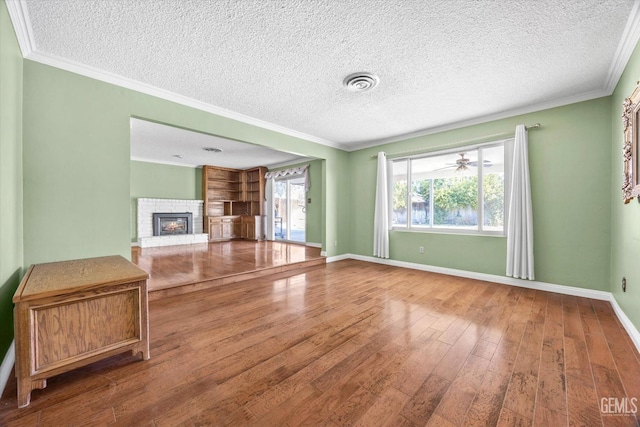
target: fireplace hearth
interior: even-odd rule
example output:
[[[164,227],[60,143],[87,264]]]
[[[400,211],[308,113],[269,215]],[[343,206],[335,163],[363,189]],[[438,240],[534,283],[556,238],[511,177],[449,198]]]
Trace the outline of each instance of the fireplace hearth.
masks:
[[[182,213],[153,213],[153,235],[156,236],[176,235],[193,234],[193,215],[189,212],[184,212]]]

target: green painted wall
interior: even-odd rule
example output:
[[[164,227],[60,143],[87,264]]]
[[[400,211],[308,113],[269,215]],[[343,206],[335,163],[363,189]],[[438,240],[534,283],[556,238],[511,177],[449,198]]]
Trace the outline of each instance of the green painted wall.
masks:
[[[192,200],[202,200],[202,169],[200,168],[178,166],[136,161],[131,161],[130,167],[131,175],[130,185],[131,205],[131,242],[137,242],[137,198],[158,198]]]
[[[542,128],[528,132],[534,225],[534,245],[536,280],[546,282],[599,290],[609,290],[610,246],[610,222],[611,140],[610,97],[566,106],[366,149],[350,153],[352,204],[351,231],[352,253],[371,256],[373,245],[373,213],[375,186],[376,162],[369,156],[383,150],[389,154],[459,141],[509,131],[519,123],[532,124],[540,121]],[[392,231],[390,236],[391,259],[498,275],[505,275],[506,238]],[[418,246],[425,246],[425,254],[418,254]]]
[[[249,125],[41,64],[24,60],[24,255],[26,264],[113,254],[129,257],[131,236],[130,191],[131,163],[129,157],[129,120],[132,116],[270,147],[279,150],[325,160],[327,167],[325,201],[326,206],[324,242],[337,240],[338,235],[347,236],[348,224],[340,218],[348,218],[348,193],[341,190],[348,177],[348,153],[336,149]],[[348,252],[350,239],[345,238],[327,250],[329,256]]]
[[[178,166],[136,161],[131,161],[130,165],[131,169],[131,198],[137,198],[142,197],[193,200],[202,200],[202,169],[200,168]]]
[[[307,199],[311,199],[311,203],[306,205],[306,225],[305,234],[306,242],[311,243],[322,243],[323,227],[323,185],[324,181],[323,172],[323,160],[311,160],[301,163],[288,165],[283,167],[270,169],[272,171],[286,169],[305,165],[309,163],[309,179],[312,185],[306,195]]]
[[[311,199],[311,203],[307,203],[306,210],[306,241],[310,243],[323,243],[323,226],[322,222],[323,216],[323,211],[322,194],[324,180],[322,171],[323,161],[321,160],[309,161],[309,179],[311,183],[311,187],[307,193],[307,199]]]
[[[0,363],[3,359],[13,339],[13,310],[12,297],[22,277],[23,271],[23,216],[22,197],[22,114],[23,60],[8,13],[5,2],[0,2],[0,225],[0,297]]]
[[[626,205],[623,204],[621,190],[623,173],[622,166],[623,131],[621,118],[622,114],[622,103],[626,97],[630,96],[640,78],[640,47],[636,46],[635,50],[612,96],[612,111],[610,119],[612,123],[612,129],[610,149],[611,153],[611,184],[610,188],[611,220],[611,268],[610,289],[619,305],[634,324],[640,331],[640,205],[637,198]],[[623,293],[621,287],[622,276],[627,278],[627,292]]]
[[[624,206],[620,201],[621,165],[619,158],[621,145],[620,104],[640,76],[640,57],[636,51],[613,97],[609,97],[371,148],[349,153],[245,124],[27,60],[22,60],[4,2],[0,2],[0,90],[0,137],[0,220],[13,226],[0,230],[0,305],[4,317],[24,267],[32,263],[114,254],[129,257],[132,234],[131,200],[135,192],[148,188],[149,183],[134,177],[151,166],[133,164],[129,158],[129,118],[133,116],[252,143],[321,160],[313,162],[312,179],[319,173],[322,187],[312,186],[312,191],[320,191],[320,241],[329,256],[351,252],[371,256],[375,166],[369,155],[383,149],[389,153],[448,143],[512,129],[519,123],[541,122],[543,127],[530,133],[530,157],[534,207],[536,280],[592,289],[611,290],[637,328],[640,324],[640,275],[636,264],[640,254],[640,206],[637,202]],[[394,259],[493,274],[504,275],[505,238],[421,233],[391,232],[391,254]],[[0,355],[4,354],[10,341],[11,327],[0,318]],[[625,295],[618,292],[621,275],[627,275],[629,290]],[[423,255],[417,253],[418,245],[427,249]],[[315,231],[308,229],[310,242]]]

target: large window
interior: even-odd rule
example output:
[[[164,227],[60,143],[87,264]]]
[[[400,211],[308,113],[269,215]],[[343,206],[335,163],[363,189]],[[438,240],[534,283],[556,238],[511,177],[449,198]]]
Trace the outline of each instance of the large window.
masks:
[[[454,152],[440,152],[417,157],[399,159],[393,160],[392,187],[392,224],[395,229],[448,231],[466,233],[503,234],[505,221],[505,156],[504,141],[485,145],[458,149]]]

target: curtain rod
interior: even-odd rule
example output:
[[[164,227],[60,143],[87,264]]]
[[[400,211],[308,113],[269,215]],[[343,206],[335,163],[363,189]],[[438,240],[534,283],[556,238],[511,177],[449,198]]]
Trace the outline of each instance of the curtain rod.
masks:
[[[479,141],[494,138],[508,136],[513,136],[515,132],[504,132],[472,138],[455,142],[428,147],[426,147],[423,149],[417,149],[393,153],[386,156],[388,157],[392,157],[416,154],[420,154],[430,152],[435,150],[433,149],[452,147],[459,146],[465,143]],[[530,126],[525,126],[525,130],[536,129],[541,127],[540,123],[536,123]],[[369,156],[372,159],[379,157],[377,154],[373,154]]]

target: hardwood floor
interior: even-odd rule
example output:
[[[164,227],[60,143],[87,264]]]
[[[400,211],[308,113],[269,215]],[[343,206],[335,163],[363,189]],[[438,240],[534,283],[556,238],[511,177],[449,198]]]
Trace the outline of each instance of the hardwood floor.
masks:
[[[0,403],[0,425],[120,425],[127,426],[228,425],[283,426],[287,425],[444,426],[540,425],[545,426],[638,426],[637,414],[619,414],[640,396],[640,357],[607,302],[587,299],[357,261],[347,260],[288,273],[290,277],[263,277],[150,302],[151,360],[141,362],[126,354],[51,378],[46,389],[33,391],[31,406],[18,410],[15,395],[15,380],[11,380]]]
[[[150,300],[218,286],[308,266],[324,264],[326,259],[320,255],[321,249],[297,244],[269,241],[228,241],[222,242],[149,248],[132,247],[132,262],[150,274],[148,285]]]

